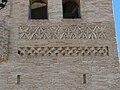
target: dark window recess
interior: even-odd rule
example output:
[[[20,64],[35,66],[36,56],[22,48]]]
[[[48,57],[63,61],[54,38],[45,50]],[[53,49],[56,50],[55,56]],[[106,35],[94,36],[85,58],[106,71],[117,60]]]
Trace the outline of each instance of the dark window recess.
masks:
[[[64,4],[63,5],[63,18],[80,18],[80,8],[78,4],[77,6],[77,3],[73,1],[69,1]]]
[[[17,84],[20,85],[20,79],[21,75],[17,75]]]
[[[30,9],[30,19],[48,19],[47,5],[46,3],[37,2],[33,2],[35,3],[31,4]]]
[[[18,54],[21,54],[21,52],[22,51],[18,50]]]
[[[86,84],[86,74],[83,74],[83,84]]]

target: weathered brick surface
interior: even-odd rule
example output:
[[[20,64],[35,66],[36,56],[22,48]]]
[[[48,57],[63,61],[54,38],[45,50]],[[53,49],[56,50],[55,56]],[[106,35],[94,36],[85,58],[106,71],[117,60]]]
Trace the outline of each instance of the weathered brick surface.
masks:
[[[9,32],[9,28],[8,30],[7,26],[5,26],[3,22],[0,22],[0,62],[5,61],[8,59],[8,42]]]
[[[118,59],[117,46],[116,42],[114,24],[113,20],[112,1],[110,0],[80,0],[81,15],[81,19],[63,19],[62,12],[62,0],[48,0],[48,6],[49,20],[32,20],[28,19],[29,9],[29,0],[12,0],[8,1],[7,5],[4,9],[0,10],[0,21],[3,22],[2,25],[6,25],[0,29],[6,32],[10,30],[10,33],[4,34],[0,34],[5,36],[5,39],[3,38],[0,37],[0,39],[6,43],[0,42],[0,55],[4,48],[9,45],[9,54],[5,57],[8,57],[6,61],[2,61],[0,65],[0,90],[120,90],[120,71]],[[17,75],[21,75],[20,78],[20,85],[17,84]],[[86,84],[83,83],[83,74],[86,74]],[[6,26],[7,30],[3,30]],[[7,53],[8,49],[5,49]],[[6,38],[9,36],[9,39]],[[8,39],[9,43],[8,45]]]

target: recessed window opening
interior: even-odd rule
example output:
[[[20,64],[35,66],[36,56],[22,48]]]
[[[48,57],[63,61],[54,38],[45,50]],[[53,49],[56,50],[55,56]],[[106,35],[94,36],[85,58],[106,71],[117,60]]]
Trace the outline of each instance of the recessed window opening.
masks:
[[[83,84],[86,84],[86,74],[83,74]]]
[[[48,5],[47,0],[30,0],[30,5],[29,18],[32,19],[48,19],[48,13],[47,6],[48,6],[47,3]]]
[[[63,2],[62,6],[63,4],[63,18],[69,18],[67,19],[72,18],[74,19],[75,18],[80,18],[80,1],[78,0],[63,0],[62,4]]]
[[[20,85],[20,79],[21,75],[17,75],[17,84]]]

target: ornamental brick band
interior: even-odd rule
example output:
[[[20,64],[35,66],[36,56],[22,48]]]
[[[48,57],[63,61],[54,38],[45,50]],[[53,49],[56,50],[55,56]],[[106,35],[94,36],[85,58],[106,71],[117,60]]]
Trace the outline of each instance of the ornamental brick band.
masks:
[[[102,25],[98,25],[94,24],[96,25],[58,25],[54,26],[56,25],[52,26],[20,26],[18,32],[19,39],[26,40],[40,40],[44,39],[42,40],[51,39],[106,39],[106,26]]]
[[[96,56],[109,56],[109,50],[108,46],[98,46],[92,47],[94,46],[87,46],[89,47],[85,46],[62,46],[58,47],[60,46],[52,47],[54,46],[48,47],[31,47],[27,46],[29,47],[19,47],[18,52],[19,55],[22,56],[26,55],[29,56],[93,56],[91,55]]]

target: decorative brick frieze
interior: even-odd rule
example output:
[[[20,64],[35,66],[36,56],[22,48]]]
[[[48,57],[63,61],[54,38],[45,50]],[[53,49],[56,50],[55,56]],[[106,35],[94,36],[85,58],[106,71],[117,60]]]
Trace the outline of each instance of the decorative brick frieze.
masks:
[[[106,26],[102,25],[98,25],[94,24],[96,25],[55,25],[51,26],[53,25],[47,26],[20,26],[18,32],[19,39],[26,40],[39,40],[54,39],[104,39],[108,38],[106,36]]]
[[[108,56],[109,54],[109,50],[108,46],[94,46],[96,47],[92,46],[56,46],[40,47],[35,46],[31,47],[33,46],[29,46],[27,47],[19,47],[18,52],[19,55],[22,56],[26,55],[29,56]]]

